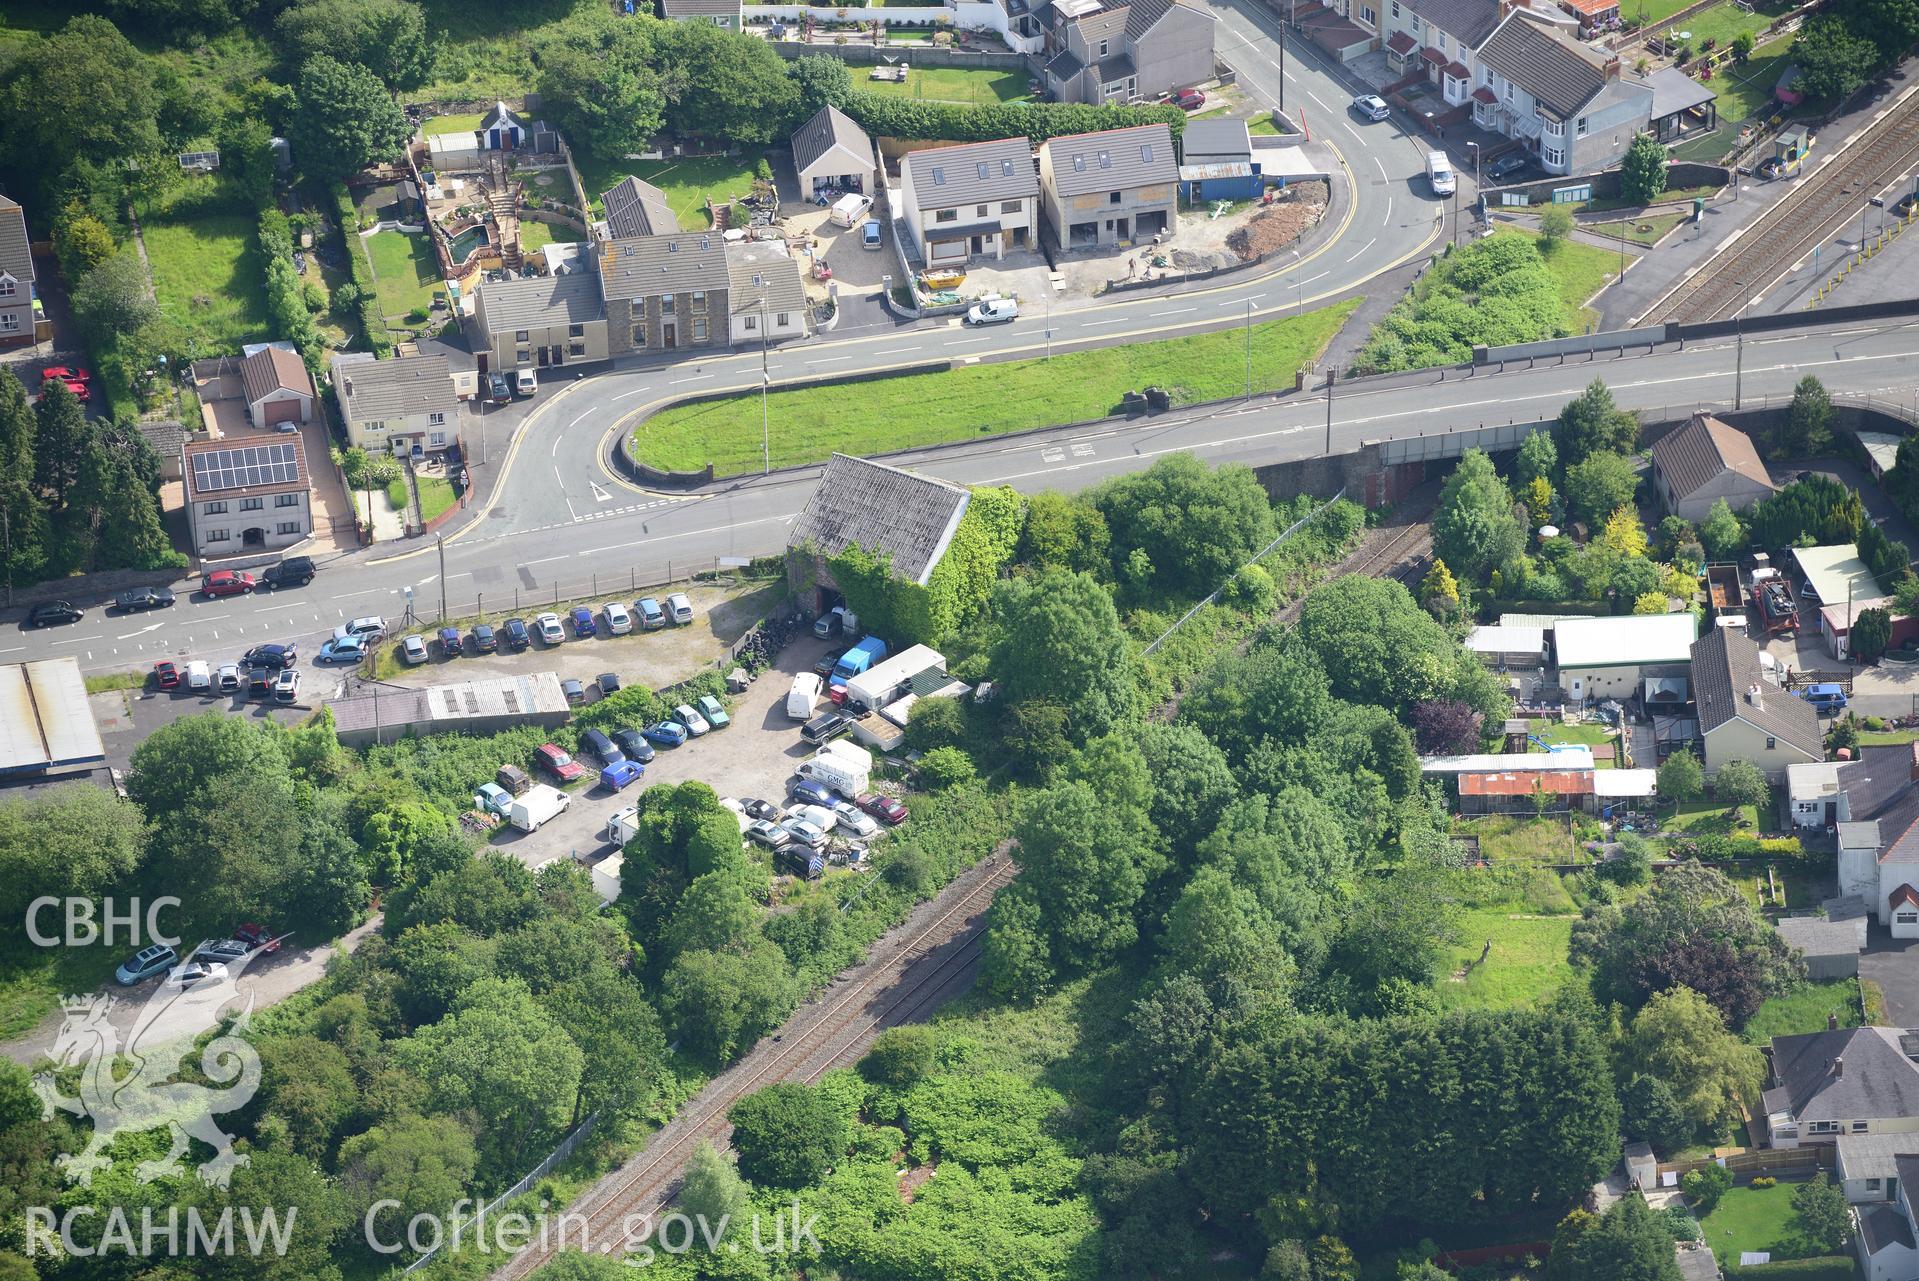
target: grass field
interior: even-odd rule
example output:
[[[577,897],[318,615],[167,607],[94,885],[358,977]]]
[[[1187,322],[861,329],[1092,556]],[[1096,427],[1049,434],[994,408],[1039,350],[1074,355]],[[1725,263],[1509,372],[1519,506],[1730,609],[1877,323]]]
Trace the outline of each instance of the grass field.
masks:
[[[1575,916],[1542,917],[1492,909],[1475,909],[1461,915],[1458,926],[1460,941],[1452,947],[1448,960],[1454,977],[1442,976],[1436,988],[1442,1005],[1455,1008],[1506,1008],[1537,1005],[1573,977],[1566,953]],[[1478,960],[1490,940],[1492,946],[1484,962],[1475,966],[1463,979],[1456,976],[1467,964]]]
[[[1618,238],[1623,234],[1628,243],[1643,246],[1655,245],[1668,234],[1672,228],[1691,216],[1687,211],[1673,211],[1613,222],[1581,224],[1583,230],[1610,238]]]
[[[1765,1278],[1766,1268],[1741,1269],[1737,1262],[1744,1252],[1770,1252],[1776,1261],[1795,1258],[1808,1259],[1823,1253],[1802,1237],[1791,1202],[1795,1184],[1782,1182],[1771,1188],[1733,1187],[1726,1192],[1711,1214],[1701,1222],[1705,1243],[1711,1246],[1728,1277]],[[1828,1272],[1794,1271],[1795,1281],[1808,1281],[1815,1276],[1840,1281],[1856,1275],[1852,1259],[1835,1257]]]
[[[423,124],[423,133],[428,136],[468,132],[476,131],[485,118],[484,113],[471,113],[436,116],[429,119]]]
[[[371,259],[382,310],[388,321],[399,320],[413,310],[429,309],[435,292],[444,287],[429,237],[394,231],[381,231],[361,240]]]
[[[910,67],[905,81],[889,81],[855,78],[856,88],[875,94],[977,105],[994,105],[1025,98],[1029,95],[1028,77],[1021,72],[959,67]]]
[[[1837,1012],[1841,1027],[1853,1027],[1862,1024],[1859,990],[1853,978],[1825,982],[1804,982],[1787,994],[1767,999],[1742,1032],[1750,1044],[1765,1045],[1775,1036],[1826,1030],[1828,1014]]]
[[[1545,257],[1547,267],[1557,283],[1566,323],[1573,333],[1585,332],[1597,326],[1598,312],[1587,305],[1588,300],[1616,276],[1619,270],[1619,257],[1615,251],[1569,240],[1558,243]]]
[[[452,483],[442,477],[422,475],[417,479],[422,511],[422,519],[429,522],[452,507],[458,499]]]
[[[142,212],[141,225],[157,299],[164,314],[191,330],[200,340],[200,351],[237,352],[242,344],[269,337],[264,295],[264,264],[257,249],[255,217],[230,203],[226,186],[217,178],[190,180],[170,194],[166,204]]]
[[[831,384],[773,392],[769,401],[772,466],[788,466],[817,461],[836,451],[865,455],[1100,417],[1113,412],[1125,391],[1156,385],[1170,389],[1177,404],[1236,396],[1245,392],[1247,331],[1233,329],[1184,338],[865,382],[853,388]],[[759,395],[743,394],[669,408],[635,429],[635,454],[651,465],[670,470],[694,470],[711,461],[719,475],[732,475],[761,465],[761,403]],[[1297,317],[1254,325],[1251,330],[1255,390],[1292,386],[1297,369],[1320,354],[1358,303],[1353,300]]]
[[[599,196],[625,176],[632,175],[661,187],[683,230],[699,230],[711,225],[704,206],[708,197],[717,203],[750,192],[759,152],[752,152],[739,156],[692,157],[660,161],[605,160],[582,150],[574,153],[581,180],[596,215],[604,213]]]
[[[1740,8],[1731,0],[1721,2],[1684,20],[1680,26],[1691,33],[1690,46],[1696,52],[1701,50],[1706,40],[1714,40],[1716,48],[1727,48],[1740,33],[1751,34],[1756,39],[1773,20],[1789,10],[1790,5],[1757,3],[1748,11]]]
[[[582,239],[581,234],[571,228],[532,220],[522,219],[520,226],[521,245],[523,253],[531,254],[544,245],[556,242],[575,242]]]

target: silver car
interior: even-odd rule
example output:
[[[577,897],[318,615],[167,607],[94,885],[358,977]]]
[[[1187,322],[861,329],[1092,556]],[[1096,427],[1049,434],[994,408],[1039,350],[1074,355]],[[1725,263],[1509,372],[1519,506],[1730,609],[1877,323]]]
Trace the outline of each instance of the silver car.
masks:
[[[1390,108],[1384,100],[1377,95],[1367,94],[1356,97],[1353,101],[1353,110],[1366,120],[1376,122],[1388,119],[1390,115]]]
[[[542,642],[551,645],[564,643],[565,636],[561,621],[557,615],[549,611],[538,615],[534,621],[535,628]]]

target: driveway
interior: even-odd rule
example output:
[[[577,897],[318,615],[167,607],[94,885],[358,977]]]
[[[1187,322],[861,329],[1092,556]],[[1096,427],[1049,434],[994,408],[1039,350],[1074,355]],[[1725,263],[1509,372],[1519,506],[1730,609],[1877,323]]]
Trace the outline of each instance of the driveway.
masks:
[[[1867,950],[1860,957],[1859,978],[1877,983],[1883,991],[1887,1018],[1891,1026],[1904,1028],[1919,1027],[1919,940],[1892,938],[1888,930],[1874,921],[1870,921]]]

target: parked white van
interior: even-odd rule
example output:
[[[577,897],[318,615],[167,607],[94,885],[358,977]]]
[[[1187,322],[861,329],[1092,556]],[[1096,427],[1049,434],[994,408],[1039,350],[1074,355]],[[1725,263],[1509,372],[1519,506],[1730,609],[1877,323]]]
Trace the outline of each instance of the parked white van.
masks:
[[[1426,170],[1433,193],[1441,197],[1453,195],[1456,188],[1456,179],[1449,159],[1442,151],[1428,151],[1426,163]]]
[[[786,711],[789,718],[800,721],[810,720],[815,712],[821,690],[821,678],[813,672],[804,672],[795,676],[786,704]]]

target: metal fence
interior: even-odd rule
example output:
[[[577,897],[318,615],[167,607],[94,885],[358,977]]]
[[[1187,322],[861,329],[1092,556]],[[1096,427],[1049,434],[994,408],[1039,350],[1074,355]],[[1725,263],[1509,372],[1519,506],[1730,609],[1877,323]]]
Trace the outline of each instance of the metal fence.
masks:
[[[530,1190],[535,1183],[549,1173],[574,1152],[581,1142],[590,1135],[597,1123],[597,1112],[586,1116],[573,1131],[544,1159],[510,1188],[500,1194],[480,1211],[478,1219],[483,1220],[494,1213],[509,1200]],[[409,1274],[431,1262],[440,1252],[442,1247],[438,1246],[406,1266],[402,1275]]]
[[[668,561],[665,570],[632,568],[591,573],[587,578],[477,593],[470,597],[434,595],[431,587],[411,598],[408,608],[415,625],[440,625],[451,622],[482,619],[491,615],[512,616],[532,611],[557,611],[562,607],[606,597],[626,597],[699,583],[733,584],[746,579],[776,581],[781,575],[769,572],[752,572],[748,566],[727,563],[741,558],[717,557],[683,561]]]

